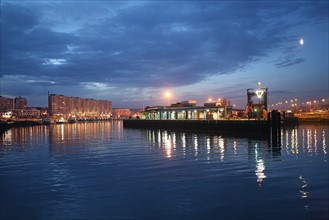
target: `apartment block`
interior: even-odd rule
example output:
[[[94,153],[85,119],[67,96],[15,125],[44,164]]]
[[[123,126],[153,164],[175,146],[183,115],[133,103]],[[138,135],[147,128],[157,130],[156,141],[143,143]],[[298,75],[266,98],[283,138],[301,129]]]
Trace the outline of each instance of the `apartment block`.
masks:
[[[50,94],[48,97],[48,104],[49,112],[50,116],[62,116],[66,118],[74,117],[78,118],[97,117],[110,117],[112,110],[112,101],[100,100],[88,99],[76,97],[70,97],[62,95]]]
[[[14,99],[12,98],[8,98],[0,96],[0,110],[6,111],[7,110],[13,110],[14,108]]]
[[[23,97],[16,97],[14,101],[15,109],[26,109],[27,107],[27,99]]]

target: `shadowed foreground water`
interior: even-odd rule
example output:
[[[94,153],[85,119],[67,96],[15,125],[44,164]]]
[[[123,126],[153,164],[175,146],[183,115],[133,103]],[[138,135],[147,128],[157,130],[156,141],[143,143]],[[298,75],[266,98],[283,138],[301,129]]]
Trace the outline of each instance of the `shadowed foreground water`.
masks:
[[[266,140],[231,138],[222,137],[218,135],[160,131],[156,130],[122,129],[122,121],[102,122],[15,128],[2,135],[0,145],[0,219],[179,219],[329,219],[329,198],[328,149],[329,127],[317,125],[302,125],[296,128],[282,130],[281,139],[281,148],[271,148]]]

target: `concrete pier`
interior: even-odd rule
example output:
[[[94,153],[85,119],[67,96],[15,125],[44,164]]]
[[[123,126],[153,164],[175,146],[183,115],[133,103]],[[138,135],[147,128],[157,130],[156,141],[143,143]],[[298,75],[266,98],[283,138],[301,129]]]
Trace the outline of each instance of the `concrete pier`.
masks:
[[[123,124],[124,128],[129,128],[152,129],[162,129],[180,131],[208,132],[217,133],[229,136],[237,136],[248,137],[252,136],[259,137],[263,137],[267,136],[269,130],[269,126],[268,121],[264,120],[123,120]]]

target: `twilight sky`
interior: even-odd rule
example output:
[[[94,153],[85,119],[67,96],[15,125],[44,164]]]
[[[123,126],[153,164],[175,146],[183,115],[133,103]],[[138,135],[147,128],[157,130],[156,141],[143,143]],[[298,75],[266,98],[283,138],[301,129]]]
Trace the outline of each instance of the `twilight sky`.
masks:
[[[200,106],[209,98],[227,98],[239,107],[244,108],[246,103],[246,89],[257,87],[257,82],[261,81],[263,86],[269,88],[269,104],[294,98],[304,101],[328,97],[328,1],[190,1],[81,1],[77,0],[65,1],[13,1],[1,0],[1,95],[8,97],[23,96],[28,99],[28,106],[47,106],[47,92],[51,93],[113,101],[113,107],[123,107],[140,108],[147,105],[165,105],[168,101],[164,95],[166,91],[171,91],[170,103],[196,98]],[[304,44],[300,45],[300,39],[304,39]]]

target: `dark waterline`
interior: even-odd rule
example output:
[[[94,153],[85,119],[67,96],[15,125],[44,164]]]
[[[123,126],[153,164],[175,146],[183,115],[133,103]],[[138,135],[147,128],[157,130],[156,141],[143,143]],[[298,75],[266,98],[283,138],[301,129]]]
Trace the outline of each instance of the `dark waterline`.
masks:
[[[322,125],[302,125],[296,128],[283,129],[281,135],[281,148],[271,148],[266,140],[225,137],[213,134],[194,133],[153,130],[123,129],[121,121],[117,121],[29,127],[25,128],[14,128],[2,135],[0,145],[0,219],[188,219],[329,219],[329,198],[328,149],[329,127]]]

